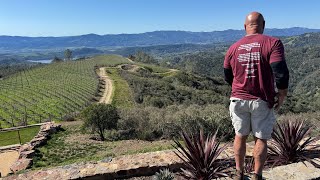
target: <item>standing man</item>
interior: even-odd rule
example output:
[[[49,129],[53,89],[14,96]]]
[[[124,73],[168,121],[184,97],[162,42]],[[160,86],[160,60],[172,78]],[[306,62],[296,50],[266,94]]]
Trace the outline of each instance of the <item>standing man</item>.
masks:
[[[255,144],[253,153],[254,159],[254,172],[253,179],[262,179],[262,171],[267,155],[267,140],[271,138],[271,135],[275,121],[274,108],[277,110],[282,104],[287,94],[288,83],[289,79],[289,74],[284,55],[284,48],[282,42],[276,38],[264,35],[265,22],[261,13],[253,12],[246,16],[244,27],[247,35],[231,46],[225,55],[224,68],[225,79],[232,87],[230,107],[230,114],[236,134],[234,142],[234,152],[236,164],[236,179],[243,179],[244,160],[246,151],[246,140],[251,131],[255,139]]]

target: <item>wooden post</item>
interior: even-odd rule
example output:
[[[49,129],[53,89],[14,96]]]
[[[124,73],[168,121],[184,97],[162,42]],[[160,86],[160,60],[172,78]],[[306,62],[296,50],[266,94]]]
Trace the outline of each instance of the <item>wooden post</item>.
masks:
[[[24,108],[25,112],[24,117],[25,122],[25,126],[27,126],[27,110],[26,106],[24,106],[25,110]]]
[[[13,118],[11,116],[12,123],[12,127],[14,127],[14,125]]]
[[[19,142],[21,145],[21,139],[19,130],[17,130],[18,134]]]

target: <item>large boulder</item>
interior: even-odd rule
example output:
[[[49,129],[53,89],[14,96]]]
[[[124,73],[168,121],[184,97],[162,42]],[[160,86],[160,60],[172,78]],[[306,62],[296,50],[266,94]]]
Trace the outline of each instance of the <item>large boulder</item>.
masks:
[[[28,143],[26,144],[21,145],[18,152],[21,153],[21,152],[33,150],[34,148],[35,147],[31,146],[32,145]]]
[[[36,138],[35,138],[30,141],[31,146],[38,147],[45,144],[47,140],[48,139],[44,136]]]
[[[35,151],[33,150],[29,150],[31,151],[24,151],[20,152],[19,159],[22,158],[31,158],[32,159],[35,154]]]
[[[24,158],[20,159],[19,159],[13,164],[12,164],[10,168],[13,173],[15,173],[19,171],[24,170],[28,168],[32,165],[32,159]]]

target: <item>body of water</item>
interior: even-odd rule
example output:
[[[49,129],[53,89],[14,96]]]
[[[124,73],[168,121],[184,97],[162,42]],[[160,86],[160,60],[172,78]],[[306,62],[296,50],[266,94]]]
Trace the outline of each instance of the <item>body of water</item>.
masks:
[[[39,63],[48,64],[52,62],[52,60],[27,60],[28,62]]]

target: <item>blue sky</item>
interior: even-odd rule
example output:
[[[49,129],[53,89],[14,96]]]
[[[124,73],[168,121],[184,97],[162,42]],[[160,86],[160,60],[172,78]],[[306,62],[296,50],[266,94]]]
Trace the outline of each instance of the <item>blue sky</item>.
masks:
[[[303,27],[314,28],[320,28],[320,0],[315,0],[301,1],[295,0],[187,0],[0,0],[0,35],[39,36],[62,36],[88,34],[88,33],[105,34],[138,33],[161,30],[209,31],[231,29],[243,29],[243,22],[246,15],[252,11],[259,11],[265,16],[267,28]]]

